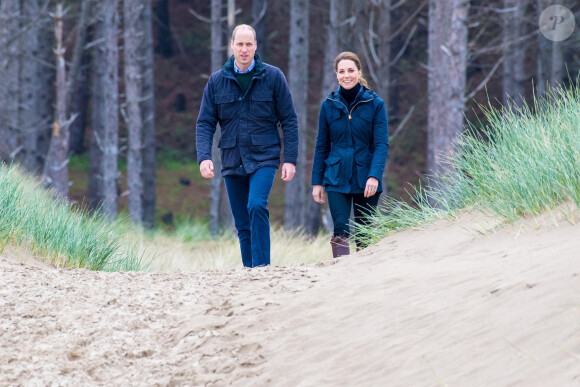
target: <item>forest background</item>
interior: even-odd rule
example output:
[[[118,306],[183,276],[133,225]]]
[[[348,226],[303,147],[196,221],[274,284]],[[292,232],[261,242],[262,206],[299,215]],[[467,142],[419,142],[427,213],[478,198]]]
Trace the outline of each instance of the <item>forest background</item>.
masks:
[[[220,68],[227,58],[231,30],[238,23],[252,24],[257,31],[258,52],[264,61],[283,69],[291,88],[298,115],[302,142],[296,178],[288,185],[277,178],[270,201],[272,221],[289,229],[301,228],[312,234],[330,226],[328,211],[312,202],[309,181],[320,102],[337,84],[331,61],[340,51],[355,51],[363,61],[363,72],[372,88],[387,102],[390,132],[389,163],[384,175],[386,195],[407,199],[410,185],[436,184],[446,165],[440,161],[453,150],[453,142],[468,120],[484,133],[486,123],[479,120],[481,104],[502,107],[511,103],[516,110],[546,92],[546,85],[574,82],[580,69],[580,33],[574,20],[580,12],[577,2],[546,0],[503,0],[479,1],[457,0],[375,0],[355,1],[333,0],[152,0],[75,0],[0,0],[0,158],[6,162],[16,162],[64,197],[80,205],[99,210],[112,219],[125,212],[135,222],[149,227],[174,224],[179,219],[207,220],[213,235],[232,226],[222,179],[205,180],[200,178],[195,149],[195,124],[203,89],[211,72]],[[571,24],[564,11],[572,11],[573,32],[564,39],[548,38],[540,31],[542,11],[559,4],[543,27],[558,31]]]

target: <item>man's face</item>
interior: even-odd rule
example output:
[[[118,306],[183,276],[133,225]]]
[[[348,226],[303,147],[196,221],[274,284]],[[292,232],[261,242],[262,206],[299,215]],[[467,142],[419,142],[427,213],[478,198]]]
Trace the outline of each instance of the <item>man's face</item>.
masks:
[[[231,46],[236,64],[237,67],[241,70],[246,70],[251,64],[254,59],[256,48],[257,50],[257,44],[251,31],[247,29],[241,29],[236,32],[235,39],[231,41]]]

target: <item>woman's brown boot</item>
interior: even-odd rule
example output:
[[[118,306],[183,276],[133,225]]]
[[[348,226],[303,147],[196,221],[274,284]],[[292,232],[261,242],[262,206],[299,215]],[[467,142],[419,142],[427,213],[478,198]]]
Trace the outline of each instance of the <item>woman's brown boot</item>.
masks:
[[[350,254],[349,246],[348,237],[344,235],[337,236],[333,236],[330,243],[332,248],[333,258],[336,258]]]

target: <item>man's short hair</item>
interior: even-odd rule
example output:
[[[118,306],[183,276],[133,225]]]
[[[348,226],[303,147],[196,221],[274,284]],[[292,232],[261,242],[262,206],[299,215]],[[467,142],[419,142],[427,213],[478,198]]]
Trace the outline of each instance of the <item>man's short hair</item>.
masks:
[[[243,29],[247,29],[251,31],[254,37],[254,41],[256,41],[256,33],[253,27],[249,25],[245,24],[240,24],[235,27],[232,33],[232,35],[231,40],[234,41],[235,40],[235,36],[238,30]]]

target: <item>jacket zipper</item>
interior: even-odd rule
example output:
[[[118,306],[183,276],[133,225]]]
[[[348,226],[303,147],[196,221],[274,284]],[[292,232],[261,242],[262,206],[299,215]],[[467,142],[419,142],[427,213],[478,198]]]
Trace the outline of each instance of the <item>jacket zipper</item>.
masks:
[[[332,99],[327,97],[328,100],[340,103],[341,104],[345,107],[348,113],[349,120],[352,119],[352,115],[351,114],[354,109],[358,104],[363,103],[369,102],[373,100],[375,98],[370,98],[372,99],[357,102],[351,109],[350,111],[349,111],[347,106],[343,103],[341,101]]]

